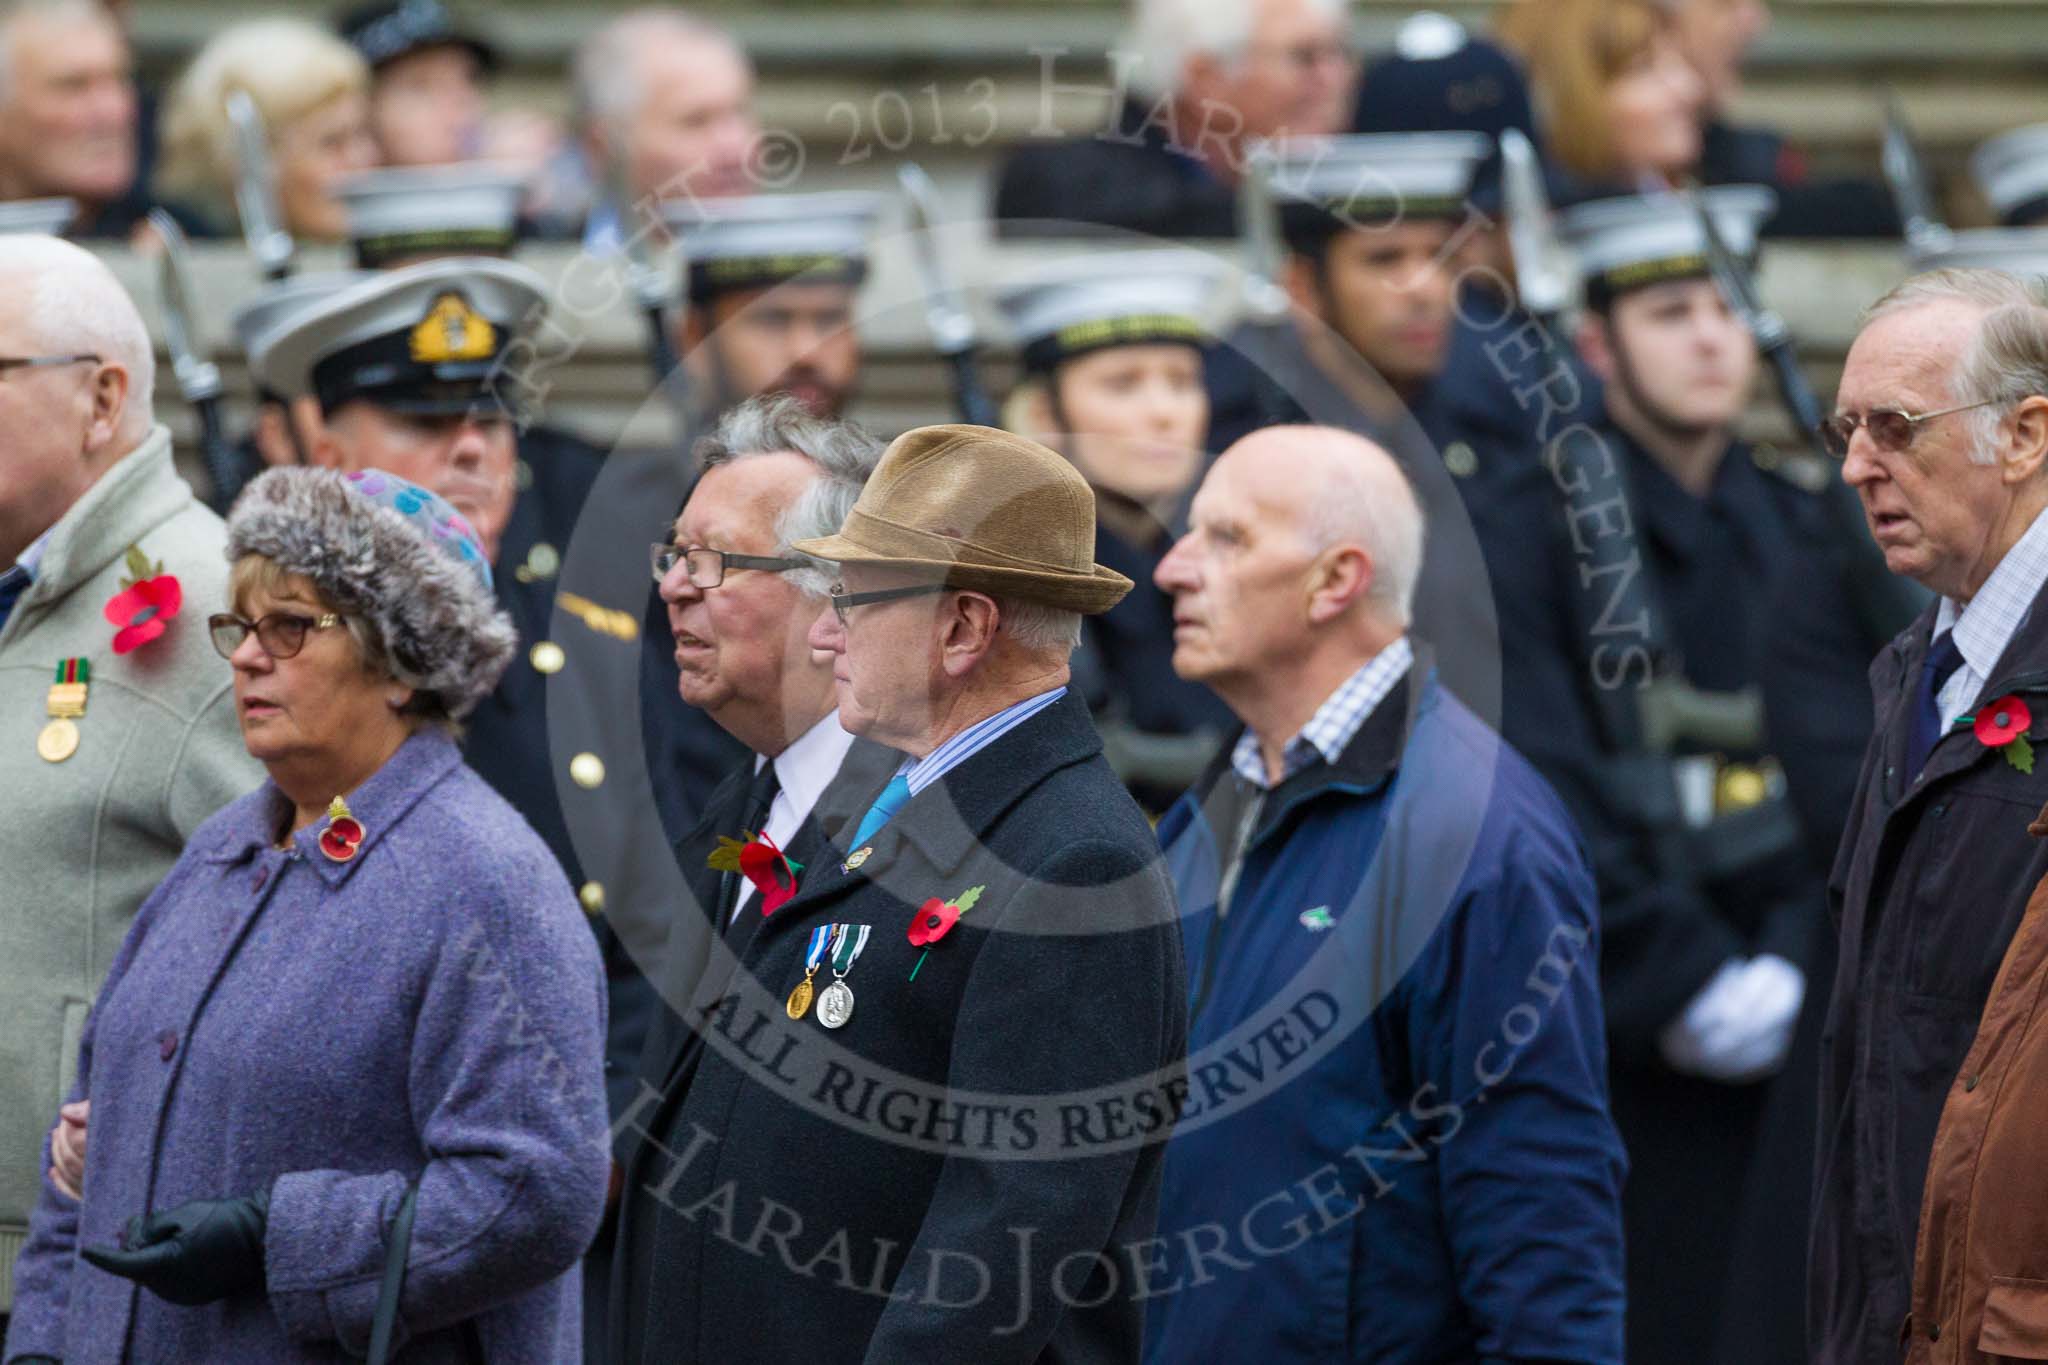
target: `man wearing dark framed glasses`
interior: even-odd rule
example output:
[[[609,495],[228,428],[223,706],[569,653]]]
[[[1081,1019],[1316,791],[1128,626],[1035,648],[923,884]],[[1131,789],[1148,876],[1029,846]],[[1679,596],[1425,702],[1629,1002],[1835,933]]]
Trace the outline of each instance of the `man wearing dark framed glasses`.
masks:
[[[47,1125],[71,1087],[80,1026],[132,918],[202,822],[263,777],[241,742],[228,671],[209,644],[204,616],[227,596],[224,529],[175,472],[170,432],[153,421],[154,358],[147,330],[134,305],[102,263],[72,244],[32,233],[0,234],[0,480],[0,769],[8,794],[0,831],[0,862],[8,881],[5,964],[0,966],[0,1264],[16,1258],[43,1171],[55,1157]],[[85,1133],[83,1104],[72,1106],[59,1130],[70,1140]],[[11,1308],[13,1285],[0,1276],[0,1334]],[[131,579],[155,581],[147,602],[123,592]],[[167,613],[166,579],[177,580],[179,607]]]
[[[1876,721],[1831,882],[1842,959],[1828,1013],[1809,1287],[1810,1357],[1824,1365],[1846,1365],[1897,1353],[1902,1321],[1919,1344],[1951,1338],[1992,1348],[1991,1306],[1981,1292],[1914,1293],[1916,1243],[1939,1270],[1953,1249],[1947,1233],[1925,1242],[1922,1202],[1955,1185],[1939,1172],[1976,1167],[1968,1129],[1983,1133],[1981,1112],[1952,1113],[1993,1093],[1968,1059],[1981,1017],[1988,1032],[2001,1001],[1992,992],[2030,894],[2048,870],[2048,840],[2029,837],[2026,823],[2048,800],[2048,771],[2028,751],[2048,738],[2048,331],[2048,292],[2039,251],[2005,270],[1960,267],[1968,250],[1959,238],[1955,266],[1913,277],[1869,307],[1848,355],[1826,435],[1890,569],[1937,593],[1937,600],[1878,656],[1869,674]]]
[[[606,1313],[608,1341],[591,1356],[620,1362],[659,1358],[681,1240],[695,1233],[677,1201],[659,1196],[670,1157],[691,1141],[686,1111],[703,1043],[704,1005],[731,991],[738,957],[768,920],[762,889],[750,879],[707,863],[721,840],[763,836],[798,866],[819,867],[824,857],[818,814],[835,802],[870,796],[902,758],[892,750],[856,740],[838,724],[831,667],[816,661],[801,637],[820,609],[827,568],[789,550],[790,539],[835,532],[880,455],[880,444],[852,426],[811,416],[794,398],[754,399],[734,409],[696,450],[702,471],[670,535],[650,550],[678,682],[665,698],[650,698],[644,725],[666,718],[680,723],[694,753],[706,731],[738,749],[738,757],[707,776],[717,783],[673,846],[688,903],[664,906],[663,924],[620,923],[621,933],[637,944],[665,929],[658,980],[662,1006],[648,1032],[630,1102],[617,1123],[621,1194],[614,1227],[602,1230],[592,1257],[610,1257],[604,1301],[585,1310]],[[676,774],[655,772],[658,789]]]

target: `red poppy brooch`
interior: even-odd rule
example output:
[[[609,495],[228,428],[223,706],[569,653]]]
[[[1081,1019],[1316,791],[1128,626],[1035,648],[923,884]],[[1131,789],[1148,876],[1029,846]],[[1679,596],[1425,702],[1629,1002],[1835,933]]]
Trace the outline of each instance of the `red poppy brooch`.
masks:
[[[985,886],[976,884],[951,901],[929,898],[915,913],[907,930],[908,942],[923,950],[909,977],[913,982],[932,945],[945,938],[960,917],[975,905],[985,890]]]
[[[135,545],[126,551],[127,574],[122,580],[122,588],[103,608],[104,617],[117,628],[113,641],[115,655],[126,654],[163,635],[169,622],[182,608],[182,588],[177,578],[163,572],[161,563],[151,563]]]
[[[745,834],[742,840],[719,835],[718,845],[706,858],[708,868],[744,875],[759,892],[762,915],[771,915],[795,896],[797,888],[796,874],[804,865],[789,858],[764,831]]]
[[[1977,740],[1987,747],[1999,750],[2011,766],[2021,772],[2031,774],[2034,763],[2033,749],[2025,734],[2032,722],[2030,708],[2020,696],[2012,694],[1987,704],[1973,717],[1963,717],[1958,723],[1970,723]]]

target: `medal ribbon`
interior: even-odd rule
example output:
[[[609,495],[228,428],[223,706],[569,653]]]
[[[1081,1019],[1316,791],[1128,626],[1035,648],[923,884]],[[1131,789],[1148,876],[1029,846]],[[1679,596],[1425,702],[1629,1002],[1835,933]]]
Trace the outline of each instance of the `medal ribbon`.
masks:
[[[842,925],[837,926],[832,966],[835,978],[844,977],[864,949],[870,935],[872,926],[864,924],[859,926]],[[857,935],[849,932],[857,928]]]
[[[820,925],[811,932],[806,951],[806,976],[815,973],[823,957],[825,948],[836,926]]]
[[[56,667],[55,682],[59,684],[70,683],[90,683],[90,666],[89,659],[82,657],[72,657],[60,660]]]

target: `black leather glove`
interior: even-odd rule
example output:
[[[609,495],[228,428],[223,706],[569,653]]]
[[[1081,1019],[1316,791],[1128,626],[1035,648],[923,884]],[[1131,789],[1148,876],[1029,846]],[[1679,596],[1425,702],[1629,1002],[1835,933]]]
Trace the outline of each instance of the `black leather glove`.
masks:
[[[260,1294],[265,1290],[264,1244],[269,1193],[267,1188],[244,1198],[191,1201],[168,1211],[136,1216],[127,1226],[118,1252],[82,1248],[83,1259],[106,1272],[130,1279],[169,1302],[185,1306],[202,1305],[235,1295]]]

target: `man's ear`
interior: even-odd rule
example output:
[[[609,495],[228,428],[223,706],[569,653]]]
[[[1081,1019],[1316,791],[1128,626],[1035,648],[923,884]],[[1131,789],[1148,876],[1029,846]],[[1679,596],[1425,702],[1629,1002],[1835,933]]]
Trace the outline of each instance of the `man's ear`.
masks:
[[[962,592],[950,595],[951,602],[942,608],[938,624],[941,665],[949,677],[963,677],[993,648],[1000,625],[999,611],[993,599],[981,593]]]
[[[309,464],[316,467],[333,468],[345,468],[344,452],[330,425],[323,421],[316,431],[312,432],[307,455]]]
[[[1317,557],[1309,572],[1308,589],[1308,618],[1312,624],[1323,625],[1343,615],[1360,599],[1368,593],[1376,580],[1376,567],[1369,553],[1358,545],[1341,545]]]
[[[1301,253],[1290,251],[1285,258],[1282,270],[1282,284],[1290,300],[1296,308],[1327,323],[1330,319],[1320,270],[1316,261]]]
[[[93,372],[88,397],[91,404],[86,435],[87,452],[96,453],[105,450],[117,440],[123,430],[129,392],[129,377],[125,366],[110,362],[99,365]]]
[[[1587,366],[1603,383],[1613,382],[1618,368],[1611,331],[1612,325],[1611,319],[1589,310],[1581,316],[1575,338],[1575,343],[1580,356]]]
[[[2036,395],[2022,400],[2000,427],[1999,463],[2002,480],[2009,485],[2025,483],[2038,475],[2048,455],[2048,397]]]

